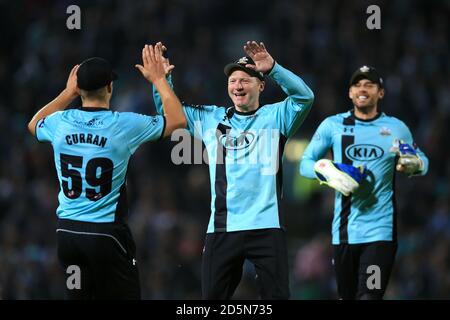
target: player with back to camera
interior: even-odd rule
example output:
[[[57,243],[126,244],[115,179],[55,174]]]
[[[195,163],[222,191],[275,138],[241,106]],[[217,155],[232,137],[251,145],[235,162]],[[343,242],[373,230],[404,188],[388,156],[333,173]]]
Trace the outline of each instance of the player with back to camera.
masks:
[[[127,222],[128,211],[126,189],[126,178],[129,159],[139,146],[147,141],[155,141],[168,136],[175,129],[186,126],[186,120],[179,101],[166,81],[160,46],[146,46],[142,50],[143,65],[135,65],[147,80],[152,83],[162,98],[164,115],[149,116],[128,112],[113,112],[110,108],[110,101],[113,91],[113,81],[118,78],[107,61],[98,57],[87,59],[79,65],[74,66],[70,73],[65,89],[53,100],[36,113],[28,125],[29,131],[41,142],[50,142],[53,148],[55,165],[60,185],[57,228],[57,253],[67,279],[67,298],[72,299],[140,299],[141,295],[137,262],[135,256],[135,244]],[[79,269],[80,281],[78,285],[70,286],[70,277],[74,267]],[[64,110],[77,96],[81,96],[82,108]]]

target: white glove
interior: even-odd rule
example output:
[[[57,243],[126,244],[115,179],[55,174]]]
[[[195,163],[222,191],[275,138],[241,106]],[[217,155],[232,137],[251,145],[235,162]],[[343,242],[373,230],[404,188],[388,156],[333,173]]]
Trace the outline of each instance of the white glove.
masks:
[[[316,176],[320,182],[320,184],[325,184],[329,186],[342,193],[343,195],[348,196],[356,190],[359,186],[361,182],[367,174],[365,167],[359,167],[357,168],[351,165],[344,164],[340,163],[335,163],[330,160],[326,159],[322,159],[315,162],[314,169]]]
[[[412,175],[423,170],[424,165],[418,154],[414,148],[410,145],[401,140],[395,139],[391,148],[390,151],[397,154],[399,157],[395,170],[403,172],[409,175]]]

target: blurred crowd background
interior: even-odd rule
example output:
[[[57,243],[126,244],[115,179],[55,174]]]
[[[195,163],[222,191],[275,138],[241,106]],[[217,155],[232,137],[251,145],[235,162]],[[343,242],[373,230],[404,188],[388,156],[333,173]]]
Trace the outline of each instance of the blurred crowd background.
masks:
[[[62,90],[72,66],[88,57],[99,56],[109,59],[120,76],[114,84],[113,110],[155,114],[150,87],[133,66],[140,61],[142,44],[162,41],[168,47],[170,60],[176,67],[173,74],[176,91],[181,100],[191,103],[230,106],[222,66],[244,55],[242,47],[246,40],[263,41],[277,62],[303,77],[314,91],[316,98],[311,113],[290,144],[294,145],[284,164],[287,178],[284,182],[288,233],[291,299],[336,299],[336,288],[331,263],[331,232],[334,192],[298,176],[298,163],[302,149],[308,142],[319,123],[326,117],[353,108],[347,94],[350,74],[362,64],[375,66],[386,79],[386,96],[382,104],[383,111],[401,119],[410,127],[418,145],[431,159],[428,176],[409,179],[399,175],[397,179],[399,248],[393,274],[386,295],[386,299],[450,299],[450,294],[449,133],[450,97],[449,68],[449,32],[450,2],[445,0],[346,1],[332,0],[223,1],[193,0],[110,1],[71,1],[30,0],[25,1],[0,1],[0,299],[64,299],[63,271],[57,262],[55,228],[58,187],[51,145],[38,143],[26,130],[26,125],[34,113]],[[195,299],[200,297],[201,252],[210,212],[209,176],[206,165],[173,165],[170,155],[175,142],[167,141],[143,145],[131,160],[128,179],[129,222],[136,241],[144,299]],[[246,264],[242,282],[234,298],[249,299],[258,298],[253,267]],[[76,3],[81,9],[81,30],[68,30],[66,7]],[[376,3],[381,9],[381,30],[368,30],[366,7]],[[282,91],[270,80],[262,97],[263,104],[284,99]]]

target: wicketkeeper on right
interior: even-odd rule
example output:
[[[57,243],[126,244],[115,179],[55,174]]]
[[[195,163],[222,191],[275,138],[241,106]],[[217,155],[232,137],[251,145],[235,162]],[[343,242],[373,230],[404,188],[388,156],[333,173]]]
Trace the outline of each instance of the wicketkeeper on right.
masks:
[[[350,111],[328,117],[321,123],[304,153],[300,166],[300,174],[308,178],[314,178],[336,190],[334,216],[332,227],[333,260],[336,273],[339,297],[343,299],[382,299],[386,289],[395,257],[397,245],[395,191],[395,171],[403,172],[409,176],[418,175],[425,175],[428,169],[428,159],[420,149],[416,148],[410,131],[403,122],[380,111],[378,103],[384,96],[384,88],[383,79],[373,67],[363,66],[353,74],[350,81],[349,96],[354,106]],[[333,153],[333,160],[323,159],[330,149]]]

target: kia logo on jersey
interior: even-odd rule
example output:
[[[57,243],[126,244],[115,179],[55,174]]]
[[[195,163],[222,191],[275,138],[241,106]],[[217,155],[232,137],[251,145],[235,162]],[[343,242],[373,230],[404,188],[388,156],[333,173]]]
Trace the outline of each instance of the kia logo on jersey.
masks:
[[[375,160],[381,158],[384,154],[384,152],[382,148],[378,146],[370,144],[358,144],[356,145],[352,145],[347,148],[345,152],[347,157],[353,160],[362,161],[370,161]]]
[[[245,131],[246,132],[242,132],[239,136],[235,137],[230,135],[231,134],[222,134],[219,138],[220,143],[227,149],[232,150],[238,150],[243,149],[251,145],[252,143],[255,139],[255,135],[254,133]]]

